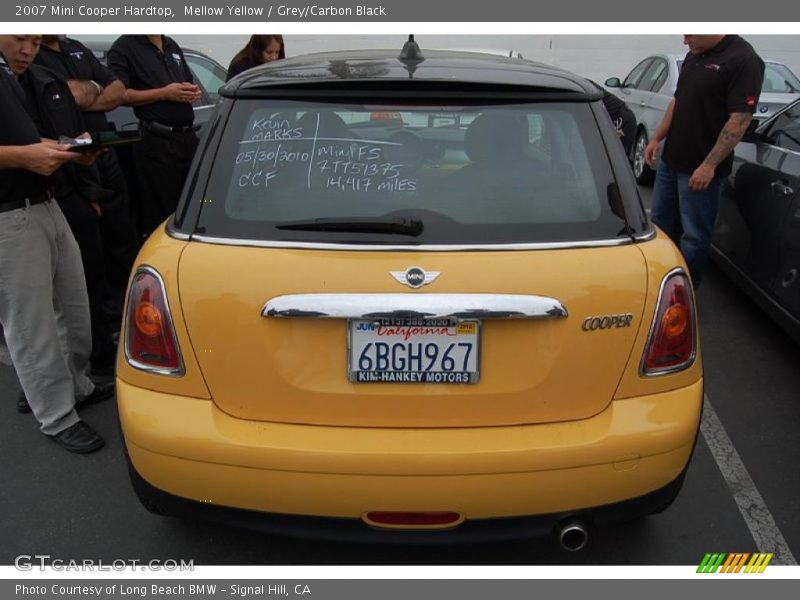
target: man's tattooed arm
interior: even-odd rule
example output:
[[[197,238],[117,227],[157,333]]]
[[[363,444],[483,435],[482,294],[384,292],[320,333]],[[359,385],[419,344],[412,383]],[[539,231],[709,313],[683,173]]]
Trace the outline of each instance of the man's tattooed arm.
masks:
[[[717,140],[714,146],[703,162],[716,168],[730,153],[738,143],[746,131],[752,119],[752,114],[748,113],[732,113],[719,135]]]

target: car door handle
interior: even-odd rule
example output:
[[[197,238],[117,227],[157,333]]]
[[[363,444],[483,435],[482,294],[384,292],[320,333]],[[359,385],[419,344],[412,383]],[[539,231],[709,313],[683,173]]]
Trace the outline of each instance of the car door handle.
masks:
[[[784,196],[790,196],[794,194],[793,188],[781,181],[774,181],[770,184],[773,192],[777,194],[781,194]]]

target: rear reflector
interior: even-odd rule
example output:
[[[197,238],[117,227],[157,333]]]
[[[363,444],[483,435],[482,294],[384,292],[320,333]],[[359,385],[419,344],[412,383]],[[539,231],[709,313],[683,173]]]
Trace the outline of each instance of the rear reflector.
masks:
[[[182,375],[184,371],[182,357],[178,346],[168,305],[163,281],[158,273],[150,267],[140,267],[134,276],[129,290],[126,323],[125,354],[128,363],[135,368],[165,375]]]
[[[378,527],[415,529],[440,528],[454,527],[461,524],[464,519],[460,513],[447,511],[441,512],[433,511],[412,512],[390,511],[374,511],[365,514],[362,518],[367,524]]]
[[[643,375],[656,375],[670,373],[685,369],[693,364],[696,354],[696,317],[693,291],[688,276],[681,270],[676,270],[669,273],[663,280],[656,311],[645,351],[641,370]]]

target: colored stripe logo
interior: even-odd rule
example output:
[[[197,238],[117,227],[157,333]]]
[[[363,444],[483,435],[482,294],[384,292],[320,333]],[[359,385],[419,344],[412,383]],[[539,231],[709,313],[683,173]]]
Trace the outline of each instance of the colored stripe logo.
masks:
[[[720,553],[706,553],[703,559],[697,569],[696,573],[763,573],[769,563],[773,557],[773,553],[734,553],[730,554]]]

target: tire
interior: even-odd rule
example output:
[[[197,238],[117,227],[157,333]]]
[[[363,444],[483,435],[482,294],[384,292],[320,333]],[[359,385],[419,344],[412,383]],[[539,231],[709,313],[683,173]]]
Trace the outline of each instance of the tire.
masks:
[[[648,143],[647,135],[644,130],[640,130],[637,136],[634,144],[632,162],[633,170],[637,183],[644,185],[652,185],[655,178],[655,173],[645,162],[644,152]]]

